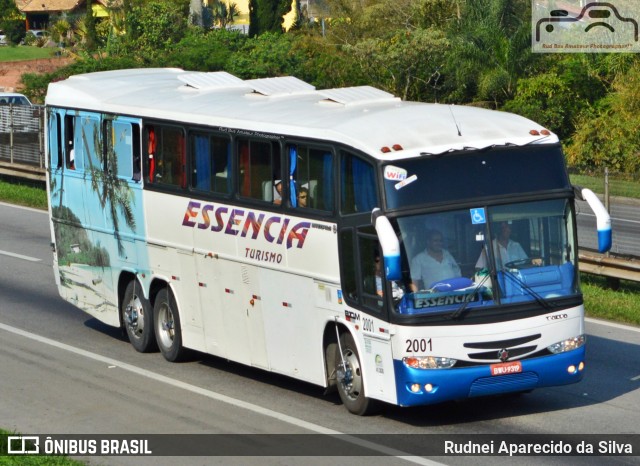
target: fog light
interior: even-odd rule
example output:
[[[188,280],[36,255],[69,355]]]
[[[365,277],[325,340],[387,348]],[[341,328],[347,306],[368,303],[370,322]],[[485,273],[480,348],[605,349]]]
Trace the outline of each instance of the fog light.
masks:
[[[567,370],[569,374],[575,374],[576,372],[576,367],[574,365],[570,365]]]
[[[579,371],[582,371],[584,368],[584,364],[585,366],[584,362],[580,362],[578,368]]]
[[[433,385],[429,383],[427,384],[425,384],[424,388],[427,393],[430,393],[433,389]]]
[[[416,383],[413,383],[410,388],[412,392],[417,393],[420,391],[420,385]]]

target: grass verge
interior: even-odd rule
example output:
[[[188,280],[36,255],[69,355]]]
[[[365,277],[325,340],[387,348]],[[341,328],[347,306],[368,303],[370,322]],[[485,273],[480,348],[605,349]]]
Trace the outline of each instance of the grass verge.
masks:
[[[610,177],[609,180],[609,191],[611,196],[627,197],[632,198],[640,198],[640,183],[637,181],[614,179]],[[584,175],[570,174],[570,180],[573,185],[579,186],[590,189],[594,192],[600,194],[604,194],[604,178]]]
[[[615,291],[607,287],[607,281],[605,277],[588,274],[581,274],[581,284],[584,300],[586,315],[591,317],[639,326],[640,326],[640,283],[623,280],[620,281],[620,288]]]
[[[0,201],[30,207],[43,210],[47,210],[48,203],[45,189],[40,185],[24,181],[9,181],[4,179],[0,179]]]

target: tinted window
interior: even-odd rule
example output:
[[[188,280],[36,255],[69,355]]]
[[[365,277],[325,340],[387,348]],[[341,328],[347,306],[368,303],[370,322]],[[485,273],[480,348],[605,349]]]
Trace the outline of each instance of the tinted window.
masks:
[[[394,162],[393,166],[401,170],[387,169],[384,182],[387,208],[392,209],[428,203],[442,203],[462,200],[487,198],[491,196],[533,192],[556,189],[571,189],[565,168],[563,155],[559,145],[535,145],[526,147],[510,147],[435,156]],[[402,187],[398,186],[403,177],[407,178]],[[404,171],[400,176],[391,176]]]

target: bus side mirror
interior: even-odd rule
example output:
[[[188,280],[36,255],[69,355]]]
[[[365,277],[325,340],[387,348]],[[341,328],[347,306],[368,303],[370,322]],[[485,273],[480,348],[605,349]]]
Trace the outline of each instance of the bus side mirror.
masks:
[[[402,277],[399,240],[389,220],[384,216],[379,208],[374,208],[372,212],[372,222],[376,231],[382,250],[382,254],[384,258],[385,275],[388,280],[401,280]]]
[[[594,213],[596,217],[598,237],[598,249],[600,253],[603,253],[609,251],[612,245],[612,235],[610,215],[598,197],[591,190],[584,188],[574,187],[574,191],[579,199],[587,202]]]

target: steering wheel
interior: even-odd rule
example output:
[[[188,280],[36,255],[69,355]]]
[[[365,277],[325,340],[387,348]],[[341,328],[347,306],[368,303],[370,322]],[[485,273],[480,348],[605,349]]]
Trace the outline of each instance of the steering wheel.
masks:
[[[511,269],[522,269],[528,266],[542,266],[542,258],[526,258],[522,259],[511,261],[505,264],[505,267]]]

